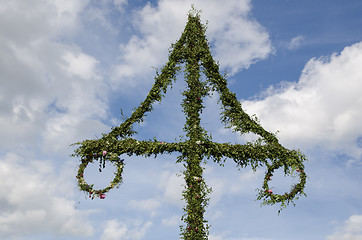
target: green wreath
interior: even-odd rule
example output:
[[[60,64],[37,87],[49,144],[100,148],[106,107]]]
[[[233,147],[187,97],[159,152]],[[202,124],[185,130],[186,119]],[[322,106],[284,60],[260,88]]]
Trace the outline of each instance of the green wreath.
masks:
[[[122,182],[122,175],[124,164],[124,160],[119,158],[117,154],[111,153],[107,153],[107,151],[103,151],[101,154],[97,153],[89,154],[83,157],[79,166],[78,173],[76,177],[78,180],[78,185],[81,191],[84,191],[89,194],[89,198],[93,198],[98,197],[101,199],[105,198],[107,192],[115,187],[118,187]],[[100,168],[99,166],[99,171],[106,166],[104,162],[109,161],[114,164],[117,169],[113,181],[106,188],[100,189],[93,189],[94,184],[90,185],[85,181],[84,176],[84,172],[89,163],[93,163],[94,160],[99,160]]]
[[[304,170],[304,166],[301,162],[306,160],[303,155],[299,155],[302,159],[302,161],[297,159],[292,159],[293,163],[291,168],[287,165],[281,161],[275,161],[273,165],[267,164],[268,169],[264,178],[263,186],[261,190],[259,188],[259,192],[257,200],[265,199],[262,205],[268,205],[266,204],[272,205],[278,202],[281,202],[281,208],[278,213],[284,208],[291,202],[294,204],[293,200],[298,199],[300,194],[306,195],[303,191],[306,181],[307,176]],[[283,166],[285,175],[291,175],[296,172],[300,179],[299,183],[292,186],[292,188],[289,193],[287,191],[282,195],[273,193],[272,189],[269,188],[268,182],[270,181],[274,171]]]

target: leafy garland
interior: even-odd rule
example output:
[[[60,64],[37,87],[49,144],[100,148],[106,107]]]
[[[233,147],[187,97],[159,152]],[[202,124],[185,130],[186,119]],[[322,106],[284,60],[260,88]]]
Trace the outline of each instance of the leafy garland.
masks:
[[[109,152],[107,156],[107,151],[102,151],[102,155],[97,153],[90,154],[81,160],[81,164],[79,166],[78,173],[76,177],[78,180],[78,185],[81,191],[84,191],[89,194],[89,198],[95,199],[95,197],[99,197],[100,199],[104,199],[106,195],[105,194],[115,187],[117,187],[121,184],[122,180],[122,175],[124,164],[124,159],[120,160],[117,154],[110,153]],[[117,167],[117,171],[113,180],[108,187],[101,189],[97,190],[93,189],[93,184],[91,185],[87,184],[84,178],[84,172],[89,163],[93,163],[94,159],[99,160],[100,167],[99,165],[99,172],[103,168],[105,168],[105,164],[106,160],[110,161],[112,163]]]
[[[87,192],[92,196],[101,196],[120,183],[123,166],[118,157],[123,154],[149,157],[167,153],[180,152],[176,162],[182,162],[185,167],[184,176],[186,184],[183,194],[186,204],[182,218],[186,225],[180,227],[182,239],[197,240],[208,239],[209,227],[203,215],[208,204],[210,190],[202,178],[203,168],[201,164],[204,158],[211,159],[222,165],[226,158],[232,158],[238,166],[243,167],[250,165],[253,170],[262,166],[267,166],[267,170],[262,188],[258,193],[257,200],[263,200],[262,205],[281,204],[281,209],[301,195],[305,195],[304,190],[306,179],[303,162],[307,160],[304,155],[296,150],[289,150],[280,145],[275,135],[264,130],[258,122],[243,111],[240,103],[237,99],[235,94],[229,91],[225,78],[220,75],[218,65],[213,59],[209,49],[209,44],[205,36],[206,27],[201,24],[199,13],[193,9],[189,14],[185,29],[179,40],[170,49],[169,60],[159,73],[157,72],[153,86],[145,99],[119,127],[114,127],[110,133],[97,140],[86,140],[74,144],[79,146],[73,155],[82,158],[77,177],[80,189]],[[183,63],[185,67],[187,89],[182,93],[185,97],[181,105],[186,116],[186,122],[184,128],[188,140],[174,143],[169,143],[157,140],[140,141],[131,137],[136,133],[132,128],[133,124],[142,122],[146,112],[151,112],[153,103],[160,101],[180,70]],[[200,126],[200,114],[203,108],[203,98],[207,96],[210,90],[218,92],[222,106],[221,121],[228,127],[241,134],[252,132],[260,136],[257,141],[244,144],[216,143],[212,141],[206,130]],[[93,160],[110,161],[117,165],[118,170],[113,181],[106,189],[94,190],[92,185],[86,184],[82,175],[87,164]],[[299,174],[300,182],[294,186],[290,192],[282,195],[273,193],[268,184],[274,171],[280,167],[284,167],[284,174],[289,175],[296,172]],[[207,78],[205,82],[200,81],[201,71]],[[103,156],[102,151],[109,151],[110,157]]]

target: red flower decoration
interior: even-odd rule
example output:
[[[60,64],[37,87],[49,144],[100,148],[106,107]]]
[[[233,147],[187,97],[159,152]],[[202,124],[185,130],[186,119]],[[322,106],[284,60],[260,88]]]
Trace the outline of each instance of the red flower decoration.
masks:
[[[106,195],[105,194],[101,194],[100,197],[100,199],[105,199]]]

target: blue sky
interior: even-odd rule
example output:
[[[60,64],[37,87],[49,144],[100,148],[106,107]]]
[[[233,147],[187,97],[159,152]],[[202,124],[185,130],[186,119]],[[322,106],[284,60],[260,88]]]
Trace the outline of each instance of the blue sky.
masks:
[[[302,197],[278,215],[278,206],[260,207],[260,202],[255,201],[257,188],[261,188],[265,170],[238,169],[230,158],[223,168],[210,161],[205,168],[205,178],[208,186],[213,188],[210,203],[205,215],[211,226],[209,240],[286,240],[295,239],[356,240],[362,238],[362,126],[359,122],[362,117],[362,15],[362,2],[357,0],[341,1],[328,0],[280,1],[254,0],[200,1],[165,0],[157,1],[98,0],[2,0],[0,6],[0,185],[0,238],[12,240],[55,239],[69,240],[78,239],[112,240],[127,239],[143,240],[178,239],[183,205],[181,198],[183,179],[179,176],[184,167],[175,163],[177,154],[148,158],[123,156],[126,163],[122,185],[108,193],[105,199],[88,199],[84,193],[78,191],[75,177],[79,160],[69,156],[74,149],[69,144],[85,139],[95,139],[122,122],[120,108],[127,118],[147,94],[154,80],[155,68],[160,68],[166,63],[169,48],[180,36],[186,23],[188,10],[193,2],[197,9],[202,9],[202,22],[208,21],[207,35],[214,58],[220,62],[222,74],[227,73],[229,88],[240,100],[245,111],[251,115],[256,114],[265,130],[275,132],[283,145],[291,149],[300,149],[307,157],[306,168],[308,176],[306,189],[307,197]],[[183,134],[184,117],[181,111],[181,92],[185,85],[181,73],[163,100],[146,118],[144,123],[134,127],[138,132],[137,139],[158,139],[171,142]],[[206,108],[202,116],[202,125],[212,134],[214,141],[242,143],[254,136],[240,136],[223,127],[219,120],[218,95],[214,94],[205,99]],[[112,179],[112,167],[108,166],[103,173],[97,172],[97,166],[89,166],[86,171],[86,181],[100,187],[107,186]],[[285,192],[295,180],[278,172],[272,180],[274,191]]]

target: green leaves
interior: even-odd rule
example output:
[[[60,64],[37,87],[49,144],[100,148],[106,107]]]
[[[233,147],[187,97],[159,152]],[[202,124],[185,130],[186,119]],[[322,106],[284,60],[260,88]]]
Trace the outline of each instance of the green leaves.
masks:
[[[280,156],[284,157],[288,159],[276,159],[272,163],[272,165],[268,164],[267,165],[268,168],[264,180],[263,187],[262,189],[258,189],[259,191],[257,198],[257,200],[263,200],[262,205],[273,205],[277,203],[281,204],[280,210],[278,211],[278,215],[281,210],[285,208],[290,203],[295,203],[292,201],[297,199],[302,195],[307,196],[304,192],[304,188],[306,183],[307,176],[305,172],[303,162],[306,161],[305,156],[298,151],[288,151]],[[299,183],[294,185],[291,189],[289,193],[280,194],[270,193],[268,192],[270,188],[268,182],[270,181],[274,171],[280,167],[284,167],[284,173],[287,175],[291,175],[297,173],[299,176]]]
[[[105,193],[114,188],[120,185],[122,181],[122,174],[124,166],[123,160],[118,159],[118,155],[104,151],[102,154],[95,153],[84,156],[83,157],[80,164],[77,176],[79,189],[89,194],[89,197],[93,199],[96,197],[100,197],[101,199],[105,199]],[[93,184],[89,185],[84,178],[84,171],[88,164],[93,162],[95,160],[103,161],[107,160],[113,163],[117,167],[117,171],[112,182],[106,188],[97,190],[93,189]]]
[[[205,35],[206,27],[200,21],[199,11],[192,8],[189,14],[186,26],[179,40],[171,46],[168,61],[161,70],[157,72],[153,86],[145,99],[120,126],[112,128],[111,132],[96,140],[87,140],[77,143],[78,147],[73,155],[82,158],[77,177],[80,190],[93,193],[93,185],[89,185],[84,181],[83,174],[85,168],[92,160],[110,161],[116,165],[118,169],[114,179],[106,189],[96,190],[97,197],[104,193],[120,183],[122,179],[123,163],[119,163],[119,156],[126,153],[128,156],[137,155],[148,157],[166,153],[179,152],[176,163],[182,162],[185,167],[184,176],[186,184],[183,193],[183,198],[186,202],[182,219],[186,225],[180,227],[182,238],[195,240],[208,239],[208,232],[209,226],[203,215],[208,204],[208,196],[213,189],[207,187],[202,176],[203,172],[202,162],[205,158],[213,160],[222,165],[226,158],[232,158],[239,167],[251,166],[253,170],[266,165],[267,169],[263,184],[257,196],[257,200],[263,200],[262,205],[272,205],[280,203],[282,209],[301,195],[305,195],[304,190],[306,179],[303,162],[307,159],[299,151],[289,150],[280,145],[275,135],[263,129],[256,117],[251,117],[243,111],[242,107],[235,94],[229,91],[226,79],[219,73],[219,64],[215,62],[210,52],[209,45]],[[181,104],[186,117],[184,128],[187,139],[169,143],[158,140],[140,141],[131,137],[137,133],[132,130],[133,123],[142,122],[146,113],[152,111],[152,105],[157,101],[161,101],[168,88],[176,78],[177,74],[184,64],[185,78],[187,86],[183,94],[184,98]],[[226,126],[241,134],[250,132],[260,136],[258,140],[244,144],[216,143],[211,141],[211,137],[200,124],[202,111],[204,107],[203,100],[211,90],[219,93],[222,106],[221,120]],[[292,187],[291,192],[282,194],[273,193],[269,187],[268,183],[274,171],[282,166],[286,175],[299,174],[299,183]],[[104,150],[108,154],[106,158],[98,157]],[[206,81],[200,81],[202,72],[206,77]]]

